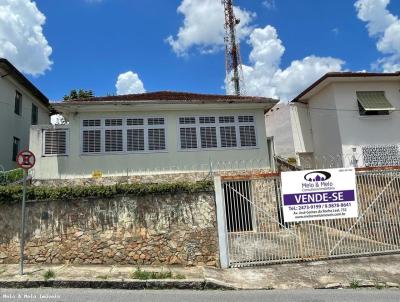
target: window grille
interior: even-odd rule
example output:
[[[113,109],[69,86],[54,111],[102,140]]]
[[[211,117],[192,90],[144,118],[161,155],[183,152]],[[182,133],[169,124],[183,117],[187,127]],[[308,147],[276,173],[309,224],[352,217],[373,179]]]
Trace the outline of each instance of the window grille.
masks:
[[[112,129],[108,130],[109,129],[105,130],[105,152],[122,152],[123,150],[123,130],[121,129]]]
[[[220,127],[221,145],[221,147],[225,148],[228,147],[237,147],[236,132],[236,127],[234,126],[222,126],[224,127]]]
[[[128,129],[127,132],[127,151],[144,151],[145,149],[145,142],[144,129]]]
[[[200,124],[214,124],[215,122],[215,117],[199,117],[199,120]]]
[[[240,116],[238,117],[239,123],[253,123],[254,121],[254,116]]]
[[[234,123],[235,121],[235,120],[234,116],[222,116],[220,117],[219,118],[219,123]]]
[[[180,135],[181,149],[197,149],[197,132],[196,127],[191,127],[189,128],[180,128]]]
[[[155,150],[165,150],[165,129],[159,128],[155,128],[157,129],[148,129],[148,143],[149,149],[150,151]]]
[[[201,147],[204,148],[216,148],[218,147],[217,138],[216,127],[202,127],[200,128],[201,138]]]
[[[164,118],[148,118],[148,125],[164,125]]]
[[[250,147],[255,146],[257,145],[256,140],[255,126],[240,126],[239,129],[240,133],[240,137],[241,147]]]
[[[105,122],[105,126],[122,126],[122,119],[106,119]]]
[[[101,152],[101,130],[84,130],[82,133],[82,152],[85,153],[97,153]]]
[[[67,153],[67,134],[68,130],[64,129],[59,129],[55,130],[44,130],[44,155],[66,155]]]
[[[196,122],[196,118],[194,117],[180,117],[179,120],[179,124],[195,124]]]
[[[127,119],[127,125],[129,126],[144,125],[144,119],[142,118],[133,118],[131,119]]]
[[[97,127],[101,126],[101,120],[83,120],[83,127]]]

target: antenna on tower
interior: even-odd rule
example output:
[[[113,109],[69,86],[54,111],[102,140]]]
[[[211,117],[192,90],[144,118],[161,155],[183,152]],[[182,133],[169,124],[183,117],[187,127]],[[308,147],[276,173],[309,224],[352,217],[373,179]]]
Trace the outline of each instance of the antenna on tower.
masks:
[[[236,18],[234,14],[233,7],[233,0],[222,0],[222,4],[224,5],[225,17],[225,37],[224,37],[226,57],[226,83],[227,91],[228,93],[232,86],[234,89],[234,94],[239,96],[243,94],[244,91],[242,65],[241,61],[239,43],[236,37],[236,26],[240,23],[240,19]]]

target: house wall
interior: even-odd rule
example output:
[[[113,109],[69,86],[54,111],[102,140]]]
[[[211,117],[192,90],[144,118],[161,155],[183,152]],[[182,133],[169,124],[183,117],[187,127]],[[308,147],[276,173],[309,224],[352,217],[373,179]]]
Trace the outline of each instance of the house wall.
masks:
[[[294,137],[293,139],[292,125],[290,117],[290,106],[287,104],[279,103],[266,114],[266,127],[267,135],[273,137],[274,144],[275,154],[281,156],[292,156],[295,154]]]
[[[37,156],[37,163],[33,171],[35,179],[73,178],[78,177],[90,177],[93,171],[98,170],[102,171],[104,175],[124,175],[131,171],[150,171],[157,172],[170,171],[175,169],[186,171],[202,169],[208,171],[210,167],[210,161],[214,163],[214,169],[218,163],[228,162],[228,168],[235,167],[235,163],[241,161],[257,163],[257,169],[270,168],[267,153],[264,113],[262,109],[253,110],[218,110],[180,111],[134,112],[130,114],[126,112],[90,113],[80,113],[69,117],[69,156],[47,157]],[[158,116],[166,118],[167,128],[166,142],[168,151],[155,153],[118,154],[82,155],[80,151],[80,127],[82,119],[101,117],[121,117],[134,116]],[[211,115],[228,115],[230,114],[239,115],[254,114],[256,119],[256,131],[258,147],[254,148],[222,150],[192,151],[178,151],[178,118],[184,116]],[[33,127],[31,137],[31,149],[37,154],[42,154],[41,127]]]
[[[341,145],[341,135],[337,110],[338,106],[335,102],[335,91],[332,85],[329,85],[310,99],[308,103],[309,116],[312,132],[313,147],[314,157],[318,157],[341,154],[342,150]]]
[[[26,263],[64,264],[69,263],[77,264],[156,265],[202,265],[217,266],[219,262],[214,197],[214,192],[186,193],[115,197],[107,199],[87,199],[34,202],[27,203],[26,213],[25,258]],[[0,263],[19,263],[19,253],[20,207],[19,203],[2,203],[0,207]]]
[[[11,76],[7,76],[0,79],[0,139],[1,143],[0,148],[0,165],[4,167],[5,170],[16,168],[16,163],[12,160],[13,144],[13,137],[16,137],[20,139],[20,150],[28,149],[29,145],[29,134],[31,123],[31,118],[32,102],[38,107],[38,124],[50,124],[49,112],[47,108],[38,100],[34,97],[24,88],[11,78]],[[22,114],[21,116],[14,113],[15,99],[16,90],[23,94],[22,105]]]
[[[375,145],[400,144],[400,111],[391,112],[389,116],[360,116],[358,110],[356,91],[385,91],[386,97],[389,101],[396,109],[400,109],[400,82],[366,82],[336,83],[333,85],[335,93],[335,102],[338,108],[343,109],[338,112],[338,122],[342,145],[342,150],[343,154],[352,154],[352,148],[357,147],[356,153],[360,156],[361,152],[360,146],[367,145]]]

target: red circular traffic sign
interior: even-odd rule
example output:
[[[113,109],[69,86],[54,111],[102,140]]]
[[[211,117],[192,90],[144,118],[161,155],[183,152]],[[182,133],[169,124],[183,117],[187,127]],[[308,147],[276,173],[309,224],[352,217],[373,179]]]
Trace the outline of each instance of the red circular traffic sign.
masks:
[[[20,167],[27,170],[32,168],[35,164],[36,161],[35,156],[31,151],[25,150],[27,151],[21,151],[17,156],[16,161],[19,167]]]

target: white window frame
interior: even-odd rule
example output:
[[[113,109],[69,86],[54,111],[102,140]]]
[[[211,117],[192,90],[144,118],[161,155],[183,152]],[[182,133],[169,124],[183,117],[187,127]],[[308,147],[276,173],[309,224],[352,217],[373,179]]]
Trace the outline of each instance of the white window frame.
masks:
[[[179,115],[176,122],[177,124],[177,148],[178,152],[187,152],[210,151],[219,151],[236,150],[240,150],[259,149],[259,140],[257,131],[256,116],[253,112],[252,114],[227,114],[211,115],[207,114],[201,115]],[[196,128],[197,148],[185,149],[181,148],[180,131],[181,128]],[[201,134],[200,127],[216,127],[217,147],[209,148],[201,148]],[[221,147],[221,139],[220,128],[226,126],[235,126],[236,140],[237,144],[236,147]],[[240,139],[240,126],[254,126],[256,139],[256,145],[252,146],[242,147]],[[218,118],[224,116],[234,116],[234,122],[228,123],[220,123]],[[180,118],[195,118],[195,123],[191,124],[180,124],[179,121]],[[200,123],[200,117],[211,117],[215,118],[215,123]],[[239,116],[252,116],[254,121],[255,122],[239,122]]]
[[[118,116],[104,117],[93,117],[81,118],[80,125],[80,155],[83,156],[112,155],[140,154],[164,153],[168,152],[168,119],[164,116],[145,116],[133,115],[131,116],[126,116],[122,117]],[[101,152],[83,152],[83,130],[101,130]],[[105,130],[113,130],[117,130],[122,129],[123,133],[123,151],[117,151],[105,152]],[[127,129],[144,129],[144,150],[136,151],[127,151]],[[159,150],[149,150],[148,137],[148,129],[164,129],[165,133],[165,149]],[[122,126],[105,126],[105,119],[122,119]],[[101,126],[91,126],[83,127],[83,120],[101,120]],[[144,125],[127,125],[127,119],[144,119]],[[148,125],[148,119],[153,119],[151,118],[157,119],[161,118],[164,119],[164,124],[158,125]]]
[[[55,129],[43,129],[42,134],[42,157],[51,157],[68,156],[69,154],[70,136],[70,132],[68,128],[59,128]],[[49,131],[62,131],[66,132],[66,146],[65,153],[63,154],[46,154],[45,151],[45,133]]]

